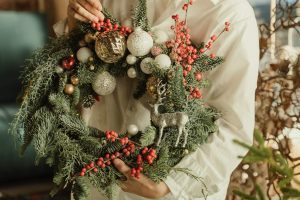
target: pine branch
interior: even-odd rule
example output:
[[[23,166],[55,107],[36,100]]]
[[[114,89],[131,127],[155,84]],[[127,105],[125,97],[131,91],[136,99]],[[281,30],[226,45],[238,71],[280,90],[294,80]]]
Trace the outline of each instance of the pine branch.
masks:
[[[144,30],[146,31],[150,31],[149,20],[148,22],[147,13],[147,0],[141,0],[137,1],[139,2],[135,9],[134,10],[133,24],[135,28],[139,27]]]

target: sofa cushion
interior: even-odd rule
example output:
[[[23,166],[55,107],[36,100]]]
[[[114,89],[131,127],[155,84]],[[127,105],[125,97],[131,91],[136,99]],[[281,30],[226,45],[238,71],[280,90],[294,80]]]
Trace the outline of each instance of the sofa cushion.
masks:
[[[42,47],[45,42],[47,38],[47,27],[46,23],[45,16],[40,14],[23,12],[0,11],[0,42],[1,46],[0,51],[0,89],[1,93],[0,98],[0,104],[5,103],[14,102],[19,91],[20,87],[20,83],[18,79],[24,59],[29,57],[33,50],[39,47]]]

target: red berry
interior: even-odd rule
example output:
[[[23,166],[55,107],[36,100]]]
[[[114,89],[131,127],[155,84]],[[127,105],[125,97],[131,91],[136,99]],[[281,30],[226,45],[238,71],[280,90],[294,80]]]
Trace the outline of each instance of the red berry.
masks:
[[[212,42],[213,41],[217,40],[217,36],[215,35],[214,34],[211,38]]]
[[[200,53],[204,53],[205,51],[206,50],[202,48],[201,50],[200,48]]]
[[[92,162],[88,165],[92,168],[94,167],[94,162]]]
[[[84,176],[85,174],[86,173],[82,172],[81,171],[80,176]]]
[[[85,168],[83,168],[82,171],[84,173],[88,170]]]
[[[201,73],[197,73],[196,72],[195,77],[197,81],[201,81],[202,77]]]
[[[109,159],[110,158],[110,154],[106,154],[105,157],[105,158]]]
[[[99,169],[95,168],[93,170],[95,173],[99,171],[97,170]]]
[[[216,55],[212,53],[210,56],[210,58],[214,59],[216,56]]]
[[[115,155],[116,157],[120,157],[120,153],[118,152],[116,152]]]
[[[104,163],[102,161],[98,161],[97,164],[97,166],[100,166]]]
[[[125,156],[128,156],[126,157],[130,156],[130,152],[128,150],[125,154]]]
[[[106,165],[110,166],[111,165],[111,161],[107,161],[106,164]]]

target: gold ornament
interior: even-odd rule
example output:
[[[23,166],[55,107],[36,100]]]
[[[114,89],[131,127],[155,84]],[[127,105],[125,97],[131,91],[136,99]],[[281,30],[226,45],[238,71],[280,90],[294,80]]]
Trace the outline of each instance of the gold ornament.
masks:
[[[65,93],[69,95],[72,95],[73,94],[75,89],[73,85],[71,84],[66,84],[64,90]]]
[[[146,87],[147,85],[146,89],[147,87],[147,94],[153,99],[151,100],[155,100],[157,97],[157,91],[156,93],[157,86],[159,82],[159,79],[155,77],[150,77],[147,82]]]
[[[90,62],[93,62],[94,60],[94,58],[92,56],[88,58],[89,63]]]
[[[174,78],[175,78],[176,75],[174,70],[169,70],[167,74],[168,79],[170,80]]]
[[[96,40],[95,49],[96,53],[101,60],[107,63],[115,63],[124,56],[126,49],[126,44],[125,37],[122,35],[117,31],[111,31],[98,35],[98,36]]]
[[[92,72],[93,71],[95,70],[95,66],[94,65],[90,65],[89,68]]]
[[[71,78],[71,83],[74,85],[78,85],[79,83],[79,78],[76,76],[74,74]]]

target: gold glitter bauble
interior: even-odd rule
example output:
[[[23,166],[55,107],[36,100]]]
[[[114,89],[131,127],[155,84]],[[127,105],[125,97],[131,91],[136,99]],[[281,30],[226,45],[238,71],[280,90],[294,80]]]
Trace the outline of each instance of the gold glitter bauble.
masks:
[[[115,63],[123,57],[125,53],[126,49],[126,41],[124,36],[122,35],[117,31],[111,31],[98,35],[98,36],[96,40],[95,47],[95,51],[98,57],[103,61],[107,63]]]
[[[66,84],[64,90],[65,93],[69,95],[72,95],[73,94],[75,89],[73,85],[71,84]]]
[[[159,84],[159,79],[155,77],[150,77],[147,82],[146,87],[147,85],[146,89],[147,87],[147,93],[151,98],[156,99],[157,95],[157,91],[156,93],[158,82]]]
[[[74,74],[71,78],[71,83],[74,85],[78,85],[79,83],[79,78],[76,76]]]

